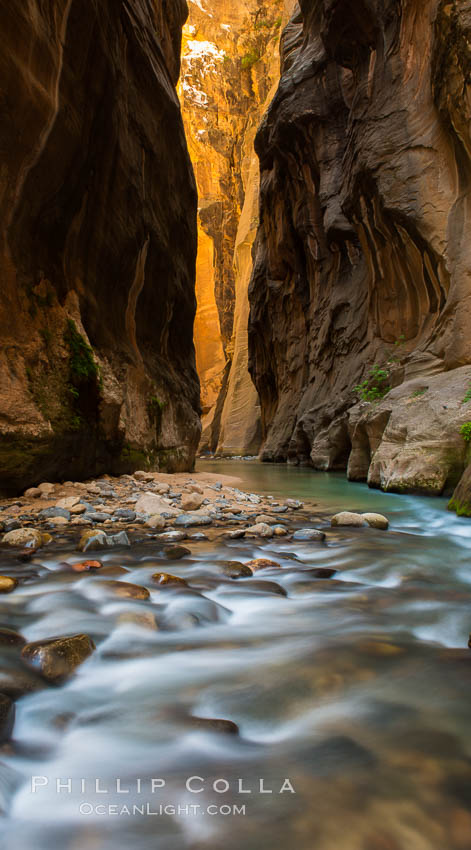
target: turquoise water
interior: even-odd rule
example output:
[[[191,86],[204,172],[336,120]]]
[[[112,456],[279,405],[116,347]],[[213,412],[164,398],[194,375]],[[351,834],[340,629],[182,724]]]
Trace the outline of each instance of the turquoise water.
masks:
[[[242,477],[241,489],[316,501],[312,524],[326,530],[326,544],[221,539],[189,544],[192,554],[171,568],[191,585],[189,592],[153,590],[149,601],[125,603],[95,594],[98,578],[77,579],[62,571],[61,562],[74,556],[71,549],[34,563],[39,575],[2,602],[3,624],[19,629],[29,639],[83,629],[94,637],[98,649],[67,684],[28,695],[19,701],[14,743],[3,748],[0,771],[0,795],[6,814],[2,830],[9,849],[68,850],[161,850],[241,850],[468,850],[471,845],[471,738],[469,716],[471,659],[467,644],[471,623],[471,522],[447,513],[445,501],[384,494],[346,481],[341,475],[247,462],[202,462],[197,468]],[[105,556],[108,562],[128,569],[125,579],[152,588],[151,573],[165,565],[159,545],[150,543]],[[327,514],[343,509],[385,512],[392,524],[388,533],[370,529],[330,529]],[[254,578],[232,581],[221,574],[221,562],[264,556],[281,565]],[[195,727],[190,718],[223,718],[239,725],[238,736]],[[160,629],[153,632],[118,619],[125,609],[157,617]],[[124,806],[150,804],[150,812],[123,814]],[[56,792],[56,777],[71,783],[71,791]],[[318,569],[336,571],[331,579],[319,578]],[[41,785],[32,793],[31,776],[41,777]],[[150,778],[159,778],[166,783],[151,790]],[[106,793],[92,787],[97,777]],[[117,778],[128,792],[117,791]]]

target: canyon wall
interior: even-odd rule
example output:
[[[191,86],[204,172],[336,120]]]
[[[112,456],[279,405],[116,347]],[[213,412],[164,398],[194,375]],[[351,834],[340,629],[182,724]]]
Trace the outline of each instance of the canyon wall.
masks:
[[[0,11],[2,50],[0,61],[0,265],[2,281],[0,308],[0,491],[12,492],[47,478],[77,478],[101,472],[122,472],[145,466],[164,469],[191,469],[199,437],[199,390],[192,337],[195,308],[194,269],[196,250],[196,189],[186,144],[176,88],[180,64],[181,31],[188,12],[186,0],[26,0],[13,0]]]
[[[201,448],[224,454],[257,453],[260,443],[260,411],[257,393],[248,373],[248,286],[252,269],[251,253],[258,222],[258,201],[259,171],[253,145],[256,130],[264,112],[272,98],[279,79],[279,38],[286,15],[285,6],[294,6],[281,0],[249,0],[241,4],[227,0],[194,0],[190,5],[190,17],[184,32],[180,94],[185,125],[199,192],[199,245],[196,286],[198,307],[195,328],[197,366],[200,378],[204,428]]]
[[[470,231],[471,3],[467,0],[301,0],[284,32],[282,79],[255,141],[261,165],[261,216],[250,295],[250,368],[262,402],[263,460],[309,463],[319,469],[348,469],[349,477],[386,490],[440,493],[452,490],[468,461],[468,445],[459,430],[471,417],[471,250]]]

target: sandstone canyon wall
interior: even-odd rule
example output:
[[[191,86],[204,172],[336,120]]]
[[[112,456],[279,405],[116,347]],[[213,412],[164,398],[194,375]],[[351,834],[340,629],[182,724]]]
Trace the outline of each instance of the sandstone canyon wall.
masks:
[[[248,286],[252,269],[251,251],[258,223],[258,162],[253,145],[256,130],[279,81],[279,40],[287,8],[294,5],[280,0],[250,0],[237,4],[230,0],[194,0],[190,5],[190,17],[183,35],[181,97],[184,121],[199,192],[199,244],[196,287],[198,307],[195,328],[195,341],[198,371],[200,376],[204,431],[201,447],[223,454],[256,453],[260,444],[260,411],[257,393],[248,373]]]
[[[302,0],[283,35],[283,77],[255,141],[261,165],[261,217],[250,295],[250,368],[261,398],[264,460],[307,462],[319,469],[348,469],[349,477],[387,490],[441,493],[453,489],[468,461],[468,445],[458,431],[471,417],[471,244],[470,236],[471,119],[471,1],[460,0]]]
[[[192,338],[195,308],[194,269],[196,250],[196,190],[175,88],[179,72],[181,33],[188,9],[185,0],[12,0],[0,10],[1,55],[0,60],[0,204],[0,265],[2,280],[0,311],[0,490],[14,491],[45,478],[81,477],[103,471],[128,471],[144,465],[174,469],[191,468],[199,437],[199,391]]]

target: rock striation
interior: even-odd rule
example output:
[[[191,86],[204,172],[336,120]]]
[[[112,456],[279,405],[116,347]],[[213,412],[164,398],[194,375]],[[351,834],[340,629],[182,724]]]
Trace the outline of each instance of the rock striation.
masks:
[[[0,261],[2,296],[0,304],[0,491],[13,492],[44,479],[78,478],[104,471],[122,472],[145,466],[166,469],[191,469],[199,437],[199,391],[192,338],[195,309],[194,270],[196,251],[196,190],[175,86],[179,75],[181,32],[188,10],[185,0],[118,0],[50,0],[12,1],[0,11],[1,56],[0,61],[0,164],[1,168]]]
[[[199,244],[196,285],[198,307],[195,326],[195,341],[203,414],[203,435],[201,448],[224,454],[256,453],[260,445],[260,412],[257,393],[248,373],[248,286],[252,270],[252,248],[258,223],[258,203],[259,169],[253,146],[255,133],[263,114],[274,94],[279,78],[279,38],[286,13],[284,0],[251,0],[236,4],[228,0],[194,0],[190,5],[190,17],[184,32],[180,94],[185,125],[199,192],[198,237]]]
[[[471,2],[454,0],[301,0],[282,36],[282,79],[255,140],[261,168],[260,220],[250,292],[249,364],[261,401],[264,460],[309,463],[319,469],[348,469],[349,477],[386,490],[440,493],[451,491],[468,463],[468,444],[459,433],[462,425],[471,418],[470,205],[471,149],[470,72]],[[471,500],[461,492],[460,505]]]

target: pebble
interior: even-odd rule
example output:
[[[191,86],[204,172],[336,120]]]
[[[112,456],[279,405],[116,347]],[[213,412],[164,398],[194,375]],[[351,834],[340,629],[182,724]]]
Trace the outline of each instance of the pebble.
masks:
[[[173,545],[164,547],[164,553],[165,557],[169,560],[179,560],[183,558],[192,555],[191,550],[185,547],[177,545]]]
[[[302,508],[304,503],[298,500],[289,498],[284,501],[284,505],[286,508],[290,508],[296,510]]]
[[[273,532],[275,536],[280,537],[288,535],[288,531],[287,530],[284,526],[278,525],[277,526],[273,526]]]
[[[48,520],[48,524],[51,526],[58,527],[65,526],[69,524],[69,519],[66,518],[62,516],[55,516],[57,517],[53,517]]]
[[[27,498],[37,498],[41,497],[42,493],[42,492],[39,488],[33,487],[32,488],[28,488],[24,493],[24,497]]]
[[[113,535],[105,535],[106,541],[106,545],[110,547],[121,546],[130,546],[131,544],[128,535],[124,530],[118,533]]]
[[[65,509],[70,511],[74,507],[80,502],[80,495],[73,495],[75,496],[66,497],[60,500],[56,503],[56,507]]]
[[[367,522],[363,515],[352,512],[345,511],[337,514],[332,517],[331,522],[331,526],[339,526],[362,527],[367,526]]]
[[[212,517],[206,515],[202,515],[182,514],[175,519],[175,526],[189,527],[196,526],[207,526],[212,524]]]
[[[171,543],[174,542],[179,542],[185,540],[186,536],[184,532],[178,531],[169,531],[158,535],[157,539],[162,541]]]
[[[183,494],[181,500],[181,506],[183,511],[194,511],[198,510],[201,506],[203,501],[203,497],[196,493],[189,493],[187,494]]]
[[[166,525],[166,521],[163,516],[158,515],[160,514],[156,514],[151,516],[146,520],[145,525],[150,528],[155,529],[163,529]]]
[[[244,577],[251,577],[253,574],[249,566],[237,561],[226,561],[219,564],[224,575],[232,579],[238,579]]]
[[[124,521],[128,521],[132,522],[136,520],[136,513],[134,510],[128,509],[119,508],[114,511],[113,515]]]
[[[25,662],[33,668],[39,670],[43,677],[50,681],[59,680],[73,672],[84,660],[90,656],[95,648],[95,644],[87,634],[75,634],[75,635],[49,639],[29,643],[24,646],[21,655]]]
[[[245,537],[246,531],[243,529],[237,529],[237,530],[226,532],[225,536],[230,539],[241,539]]]
[[[18,699],[27,694],[37,691],[44,686],[44,682],[38,677],[26,670],[17,670],[2,668],[0,670],[0,692],[8,696],[13,700]]]
[[[318,541],[320,542],[325,540],[326,536],[324,532],[314,529],[304,528],[302,529],[298,529],[293,535],[293,540],[308,541]]]
[[[0,628],[0,646],[17,647],[21,647],[25,645],[26,641],[24,637],[13,629],[5,628]]]
[[[259,523],[249,527],[244,531],[248,534],[265,538],[269,538],[273,537],[273,531],[272,527],[265,523]]]
[[[127,582],[116,580],[109,580],[95,585],[93,590],[98,590],[98,595],[106,595],[109,593],[120,598],[130,598],[140,600],[146,600],[150,598],[150,593],[148,589],[142,586]]]
[[[52,507],[41,510],[38,515],[39,519],[44,520],[48,520],[53,518],[60,517],[70,520],[70,511],[64,508],[60,507]]]
[[[106,544],[106,534],[102,531],[91,529],[82,533],[78,546],[78,550],[85,552],[91,549],[103,548]]]
[[[77,572],[88,572],[88,571],[101,569],[103,566],[102,562],[97,560],[86,560],[86,561],[75,563],[70,565],[72,571]]]
[[[164,499],[156,494],[151,492],[146,492],[137,500],[135,507],[136,513],[140,513],[152,516],[169,510],[169,505],[168,500]]]

